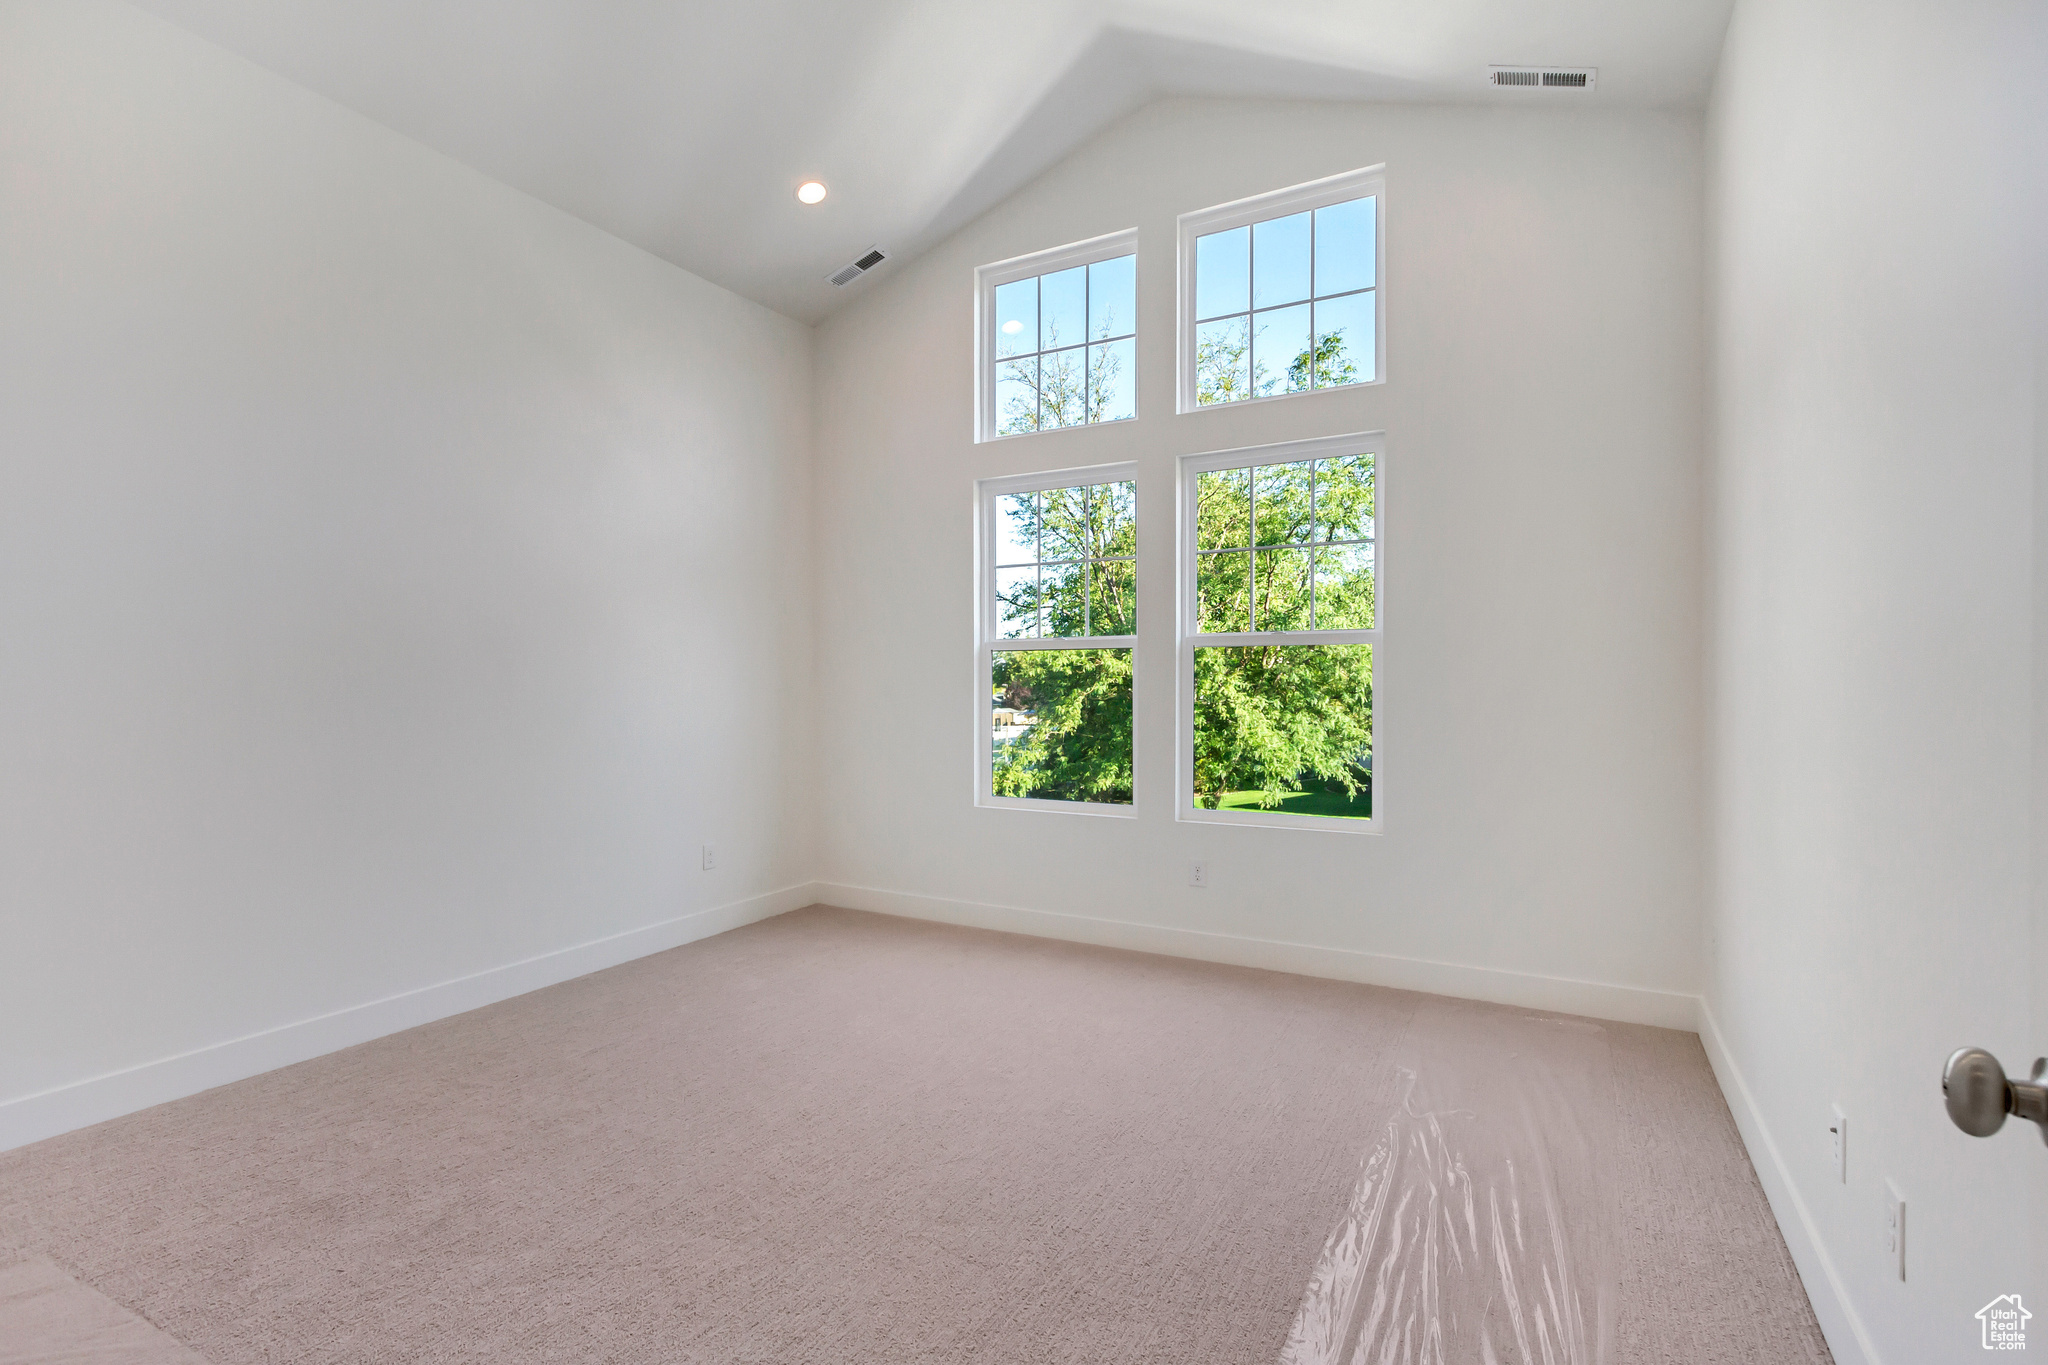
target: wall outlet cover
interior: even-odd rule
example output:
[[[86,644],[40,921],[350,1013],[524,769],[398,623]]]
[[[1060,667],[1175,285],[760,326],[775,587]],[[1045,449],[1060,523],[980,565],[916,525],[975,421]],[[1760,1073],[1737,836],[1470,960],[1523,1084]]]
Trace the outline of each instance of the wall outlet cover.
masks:
[[[1894,1180],[1887,1178],[1885,1182],[1886,1212],[1886,1250],[1888,1259],[1895,1267],[1897,1278],[1902,1282],[1906,1280],[1906,1256],[1907,1204]]]

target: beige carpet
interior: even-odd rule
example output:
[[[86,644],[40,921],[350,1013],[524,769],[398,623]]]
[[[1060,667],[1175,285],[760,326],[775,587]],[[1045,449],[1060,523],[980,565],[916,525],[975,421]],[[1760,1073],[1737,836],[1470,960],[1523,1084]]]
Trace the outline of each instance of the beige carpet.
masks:
[[[214,1362],[1120,1362],[1549,1361],[1826,1362],[1825,1346],[1699,1046],[1693,1036],[816,908],[0,1156],[0,1242],[54,1264]]]
[[[0,1365],[205,1365],[202,1358],[124,1308],[78,1282],[45,1257],[35,1257],[0,1265]]]

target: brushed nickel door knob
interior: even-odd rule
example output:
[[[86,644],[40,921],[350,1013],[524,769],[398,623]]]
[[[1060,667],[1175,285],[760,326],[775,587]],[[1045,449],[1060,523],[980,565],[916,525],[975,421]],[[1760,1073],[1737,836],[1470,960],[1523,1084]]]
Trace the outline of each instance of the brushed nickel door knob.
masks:
[[[1967,1134],[1984,1138],[1998,1131],[2009,1113],[2035,1121],[2042,1129],[2044,1142],[2048,1142],[2048,1087],[2040,1083],[2048,1068],[2048,1059],[2036,1060],[2030,1082],[2010,1081],[1998,1059],[1982,1048],[1961,1048],[1951,1055],[1944,1068],[1942,1084],[1947,1111],[1955,1125]]]

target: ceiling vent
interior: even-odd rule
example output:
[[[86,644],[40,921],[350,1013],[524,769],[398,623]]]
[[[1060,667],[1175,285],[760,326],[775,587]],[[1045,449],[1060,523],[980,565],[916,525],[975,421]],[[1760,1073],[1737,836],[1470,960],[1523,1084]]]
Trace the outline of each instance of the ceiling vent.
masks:
[[[1589,91],[1596,86],[1597,68],[1558,68],[1535,66],[1494,66],[1489,68],[1489,83],[1495,87],[1556,90]]]
[[[874,268],[886,259],[886,253],[878,248],[871,248],[867,253],[828,277],[833,285],[842,287]]]

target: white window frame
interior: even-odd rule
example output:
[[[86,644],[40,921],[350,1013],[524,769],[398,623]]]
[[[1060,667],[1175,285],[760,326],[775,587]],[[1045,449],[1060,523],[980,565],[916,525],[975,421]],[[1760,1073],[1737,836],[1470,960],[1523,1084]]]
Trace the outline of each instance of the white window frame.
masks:
[[[976,268],[975,344],[974,351],[976,371],[975,442],[1048,434],[1038,431],[999,435],[996,430],[995,395],[996,348],[994,294],[997,287],[1019,280],[1138,253],[1138,228],[1132,228]],[[1113,423],[1089,423],[1053,429],[1060,431],[1084,430],[1091,426],[1127,425],[1142,415],[1135,365],[1133,366],[1133,418]],[[1143,261],[1134,262],[1134,295],[1142,287]],[[1133,317],[1133,333],[1137,332],[1137,317]]]
[[[1383,693],[1381,678],[1385,559],[1383,526],[1386,435],[1382,430],[1182,456],[1178,476],[1177,614],[1179,642],[1176,733],[1176,818],[1181,821],[1317,830],[1349,834],[1376,834],[1384,831],[1385,768],[1380,715]],[[1280,811],[1208,810],[1195,804],[1193,787],[1194,659],[1197,647],[1264,644],[1293,645],[1368,644],[1373,652],[1372,815],[1364,818],[1299,815]],[[1374,457],[1373,565],[1375,596],[1374,628],[1367,629],[1204,633],[1199,630],[1197,583],[1197,482],[1203,472],[1369,453]]]
[[[976,586],[974,692],[975,802],[977,806],[1135,819],[1141,807],[1136,773],[1140,770],[1143,724],[1136,665],[1137,635],[1001,639],[996,594],[997,500],[1011,494],[1139,480],[1135,461],[977,480],[976,485]],[[1005,797],[993,795],[993,747],[991,730],[992,654],[997,651],[1033,649],[1128,649],[1133,651],[1133,798],[1130,804]],[[1145,611],[1143,583],[1139,580],[1139,611]]]
[[[1387,206],[1384,163],[1371,166],[1178,216],[1177,411],[1182,414],[1239,408],[1248,404],[1303,397],[1311,394],[1347,391],[1385,383],[1387,372],[1386,327],[1386,274]],[[1206,406],[1197,402],[1195,242],[1199,237],[1370,195],[1376,198],[1375,251],[1375,374],[1353,384],[1250,397]]]

